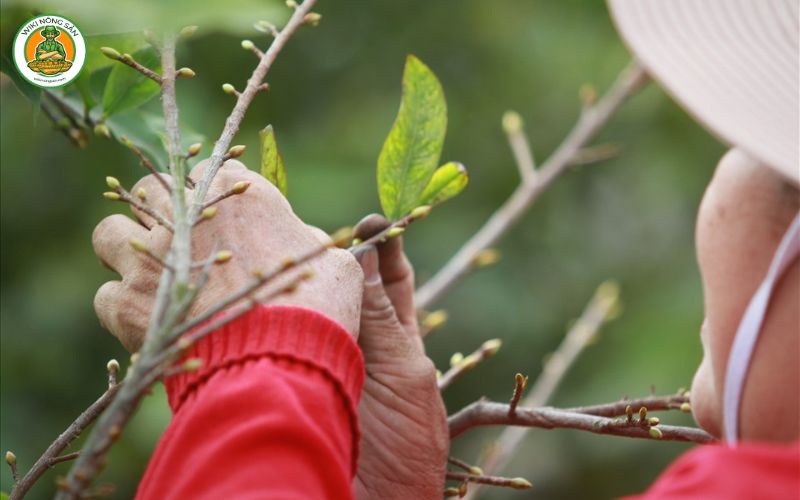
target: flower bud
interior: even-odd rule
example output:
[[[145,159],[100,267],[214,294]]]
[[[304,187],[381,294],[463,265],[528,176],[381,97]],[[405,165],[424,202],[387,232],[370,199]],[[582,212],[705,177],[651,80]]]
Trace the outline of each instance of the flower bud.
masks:
[[[201,217],[203,220],[207,220],[211,219],[216,216],[218,212],[218,208],[215,206],[204,208],[201,213]]]
[[[118,179],[114,177],[110,176],[106,176],[106,182],[108,187],[113,190],[120,188],[120,183]]]
[[[655,426],[659,425],[660,421],[661,420],[657,417],[649,417],[647,421],[649,426]]]
[[[121,55],[120,59],[121,61],[130,63],[134,61],[133,57],[129,53],[125,53]]]
[[[146,195],[146,190],[143,188],[141,187],[137,189],[136,194],[137,198],[138,198],[143,201],[146,200],[147,194]]]
[[[191,358],[187,360],[182,364],[182,369],[186,371],[195,371],[202,367],[204,361],[200,358]]]
[[[115,49],[110,47],[101,47],[100,50],[104,56],[105,56],[110,59],[114,60],[118,60],[121,58],[121,54]]]
[[[517,112],[513,111],[506,111],[502,118],[502,127],[506,134],[514,134],[519,133],[522,129],[524,123],[521,117]]]
[[[104,192],[103,195],[107,200],[114,201],[118,201],[122,198],[121,197],[118,193],[114,192]]]
[[[193,157],[197,155],[200,151],[202,147],[202,143],[195,143],[191,145],[190,145],[187,152],[189,157]]]
[[[228,83],[224,83],[222,86],[223,91],[227,94],[232,95],[234,95],[236,91],[232,84]]]
[[[492,248],[488,248],[482,250],[473,258],[472,263],[475,268],[481,268],[490,266],[495,264],[500,261],[501,254],[500,254],[499,250]]]
[[[410,216],[412,220],[417,220],[422,219],[426,217],[430,214],[431,210],[431,205],[423,205],[415,208],[411,211]]]
[[[520,386],[523,390],[526,388],[528,381],[528,377],[521,374],[522,373],[517,373],[515,376],[515,381],[518,386]]]
[[[294,0],[286,0],[286,3],[287,7],[294,9],[296,9],[298,6],[297,2]]]
[[[231,191],[234,194],[241,194],[245,192],[249,187],[251,183],[247,181],[238,181],[232,186]]]
[[[487,358],[496,355],[502,345],[502,339],[491,339],[484,342],[482,346],[482,350]]]
[[[639,408],[639,416],[640,420],[644,421],[647,417],[647,408],[643,406]]]
[[[120,367],[119,363],[116,359],[113,359],[109,360],[106,367],[108,372],[114,374],[118,373],[120,369]]]
[[[139,252],[143,252],[141,253],[147,252],[147,248],[146,244],[142,240],[135,238],[131,238],[129,241],[130,246],[136,251]]]
[[[6,463],[10,466],[15,466],[17,462],[17,460],[16,456],[11,450],[7,451],[5,455],[5,459]]]
[[[214,258],[214,262],[218,264],[222,264],[226,263],[231,260],[233,256],[233,252],[229,250],[221,250],[216,253]]]
[[[177,75],[184,78],[191,78],[195,76],[196,74],[192,69],[187,67],[183,67],[178,70]]]
[[[181,38],[186,39],[191,38],[196,32],[198,28],[198,26],[193,25],[191,26],[187,26],[181,29],[179,34]]]
[[[353,238],[354,233],[354,229],[348,225],[337,230],[332,234],[330,236],[334,246],[341,247],[347,246],[349,243],[353,242],[355,245]]]
[[[246,50],[253,50],[255,47],[254,43],[250,40],[243,40],[241,43],[242,48]]]
[[[111,138],[111,134],[110,130],[107,125],[106,125],[102,122],[95,125],[93,130],[96,135],[102,136],[107,138]]]
[[[313,27],[318,26],[322,18],[321,14],[314,12],[310,12],[304,16],[303,21],[307,24]]]
[[[471,466],[469,469],[468,473],[472,475],[483,476],[484,472],[482,468],[477,466]]]
[[[464,360],[464,355],[460,352],[455,352],[451,357],[449,361],[451,367],[453,367],[459,364]]]
[[[664,436],[663,435],[662,431],[657,427],[651,427],[647,430],[651,438],[656,439],[660,439]]]
[[[691,413],[691,407],[690,403],[686,402],[685,402],[680,405],[680,410],[685,413]]]
[[[520,477],[518,477],[510,480],[509,484],[512,488],[517,489],[528,489],[532,487],[532,483],[525,479]]]
[[[246,146],[242,145],[237,145],[233,146],[229,149],[227,154],[229,158],[237,158],[239,157],[245,152]]]
[[[427,330],[429,332],[439,328],[445,324],[448,318],[448,313],[444,310],[438,310],[430,313],[426,315],[422,322],[423,329]]]
[[[445,498],[449,498],[460,497],[461,495],[459,488],[451,487],[447,487],[444,491],[443,495]]]
[[[631,405],[627,405],[625,409],[625,413],[627,417],[628,422],[630,422],[632,420],[633,416],[633,410]]]
[[[389,239],[399,236],[405,232],[405,228],[403,227],[392,227],[386,234],[386,238]]]

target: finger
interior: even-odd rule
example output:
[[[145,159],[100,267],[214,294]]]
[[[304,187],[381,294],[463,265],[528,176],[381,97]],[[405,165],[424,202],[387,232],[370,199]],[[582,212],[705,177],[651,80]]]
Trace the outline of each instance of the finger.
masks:
[[[396,309],[398,317],[403,324],[409,327],[417,328],[416,312],[413,301],[414,283],[414,274],[413,269],[404,252],[402,235],[390,239],[383,243],[377,245],[380,265],[380,273],[386,292]],[[373,214],[366,217],[359,222],[355,230],[356,237],[366,239],[385,229],[391,223],[383,217],[377,214]]]
[[[157,177],[153,174],[141,178],[133,187],[130,192],[137,197],[140,190],[144,190],[145,198],[142,203],[158,212],[168,221],[172,221],[170,194]],[[138,220],[145,226],[150,229],[159,224],[154,218],[131,205],[131,209]],[[170,186],[172,186],[172,177],[166,174],[160,173],[159,176]]]
[[[125,287],[121,281],[110,281],[103,284],[98,290],[94,299],[94,307],[101,326],[107,330],[119,340],[128,351],[133,352],[137,351],[142,341],[135,336],[126,331],[120,321],[121,316],[119,313],[120,307],[125,291]]]
[[[94,250],[99,259],[108,267],[123,276],[136,267],[140,258],[130,246],[129,242],[133,238],[146,241],[148,234],[148,230],[128,217],[121,214],[114,214],[103,219],[96,227],[92,235],[92,242]]]
[[[383,285],[379,271],[378,252],[374,247],[369,246],[358,252],[356,256],[364,272],[364,290],[362,302],[359,344],[361,345],[368,362],[373,361],[372,356],[383,356],[389,353],[397,359],[407,359],[408,355],[424,353],[421,338],[417,335],[409,335],[407,330],[400,322],[396,314],[395,309]]]

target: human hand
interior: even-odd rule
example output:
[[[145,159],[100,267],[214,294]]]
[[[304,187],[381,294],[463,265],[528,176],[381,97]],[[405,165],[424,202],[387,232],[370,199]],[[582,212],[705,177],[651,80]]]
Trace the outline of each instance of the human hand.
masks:
[[[305,254],[329,240],[325,233],[302,222],[293,212],[288,202],[272,184],[236,160],[228,160],[220,169],[209,190],[207,199],[228,191],[238,180],[251,183],[244,193],[232,196],[218,202],[218,215],[195,226],[192,235],[192,252],[194,261],[203,261],[215,248],[232,250],[234,257],[228,264],[213,266],[209,280],[191,307],[190,316],[195,316],[207,310],[251,281],[253,269],[269,271],[279,267],[284,259]],[[100,260],[123,277],[120,281],[110,281],[102,285],[95,297],[95,309],[102,325],[118,338],[129,351],[136,351],[141,347],[154,304],[161,268],[154,260],[132,249],[129,243],[132,238],[140,239],[155,255],[166,256],[173,234],[138,209],[133,209],[136,220],[120,214],[111,215],[100,222],[93,233],[93,246]],[[271,303],[298,305],[314,309],[332,318],[354,335],[358,334],[362,286],[362,270],[348,251],[331,248],[301,268],[313,270],[313,278],[301,284],[294,293],[275,298]],[[135,194],[141,187],[145,190],[148,204],[167,216],[172,213],[169,195],[154,176],[150,175],[140,180],[130,191]],[[194,167],[190,176],[199,179],[209,161],[205,159]],[[277,281],[284,283],[301,269]],[[192,191],[187,189],[187,198],[191,199]],[[170,176],[161,174],[170,183]]]
[[[366,377],[359,409],[362,433],[359,465],[354,485],[356,498],[406,499],[411,498],[440,498],[444,489],[444,480],[449,441],[446,411],[437,384],[435,366],[426,356],[419,332],[413,299],[414,285],[413,270],[403,252],[402,237],[395,237],[376,247],[370,246],[357,255],[365,276],[359,341],[366,364]],[[386,227],[389,223],[382,217],[373,215],[364,219],[356,228],[356,236],[365,239]]]

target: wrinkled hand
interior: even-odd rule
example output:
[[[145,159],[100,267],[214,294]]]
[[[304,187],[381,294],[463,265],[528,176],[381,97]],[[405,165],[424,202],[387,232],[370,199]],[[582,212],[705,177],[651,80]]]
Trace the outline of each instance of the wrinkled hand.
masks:
[[[366,378],[359,409],[362,433],[359,465],[354,485],[356,499],[411,499],[441,498],[444,487],[444,478],[449,442],[446,412],[437,384],[434,364],[426,356],[420,335],[413,301],[414,281],[413,270],[403,252],[401,237],[396,237],[375,248],[371,246],[357,255],[365,276],[359,341],[366,364]],[[363,239],[385,228],[389,223],[379,215],[366,217],[358,226],[355,234]]]
[[[253,270],[257,268],[267,271],[277,268],[285,258],[299,256],[319,247],[329,237],[320,230],[306,225],[293,213],[287,201],[271,183],[236,160],[228,160],[219,171],[208,193],[208,199],[227,191],[237,182],[243,180],[252,183],[247,191],[218,202],[218,215],[194,227],[192,242],[193,260],[202,261],[216,248],[233,250],[234,258],[226,264],[214,266],[207,284],[200,292],[190,311],[190,316],[200,314],[250,282]],[[147,215],[134,209],[137,221],[120,214],[109,216],[99,223],[93,234],[93,246],[98,257],[109,267],[121,275],[122,280],[104,283],[95,296],[95,309],[102,325],[118,338],[129,351],[137,351],[141,346],[152,311],[162,267],[152,259],[131,249],[129,242],[133,237],[142,240],[155,255],[166,255],[173,235]],[[362,274],[359,266],[348,251],[333,249],[314,259],[304,269],[312,268],[315,277],[300,285],[295,293],[275,298],[271,303],[293,304],[317,310],[337,321],[356,336],[358,332],[362,285]],[[168,194],[153,175],[140,180],[130,191],[135,194],[140,187],[146,189],[146,202],[171,219],[171,204]],[[190,175],[199,180],[208,160],[198,163]],[[187,199],[191,199],[192,191],[187,189]],[[267,283],[265,290],[275,289]],[[285,283],[288,276],[278,281]],[[161,174],[170,182],[169,176]]]

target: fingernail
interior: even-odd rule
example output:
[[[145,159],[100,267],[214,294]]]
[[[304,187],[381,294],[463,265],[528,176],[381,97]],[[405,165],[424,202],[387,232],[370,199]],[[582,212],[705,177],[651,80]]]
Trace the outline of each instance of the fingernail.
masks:
[[[380,282],[379,265],[377,250],[373,245],[369,245],[355,252],[355,257],[360,264],[364,273],[365,284],[373,284]]]

